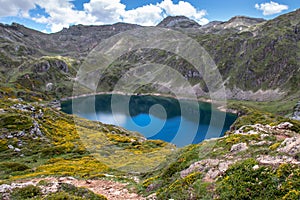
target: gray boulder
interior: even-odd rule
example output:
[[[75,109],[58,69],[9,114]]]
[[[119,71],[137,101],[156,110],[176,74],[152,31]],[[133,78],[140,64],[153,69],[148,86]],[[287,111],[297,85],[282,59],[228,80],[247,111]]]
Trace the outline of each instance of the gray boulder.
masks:
[[[293,114],[292,119],[296,120],[300,120],[300,101],[299,101],[294,108],[294,110]]]

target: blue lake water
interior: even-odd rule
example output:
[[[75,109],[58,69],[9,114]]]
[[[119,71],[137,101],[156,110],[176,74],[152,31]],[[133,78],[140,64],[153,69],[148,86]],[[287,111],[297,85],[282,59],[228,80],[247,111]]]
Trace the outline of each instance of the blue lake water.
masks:
[[[143,96],[109,95],[99,95],[95,96],[82,97],[62,102],[61,109],[68,114],[75,114],[86,119],[98,121],[108,124],[118,125],[128,130],[139,132],[149,139],[158,139],[170,142],[180,147],[190,144],[198,143],[206,139],[220,137],[229,129],[232,123],[236,120],[237,116],[233,114],[221,112],[214,109],[210,103],[199,102],[188,100],[178,100],[173,98],[152,96],[149,95]]]

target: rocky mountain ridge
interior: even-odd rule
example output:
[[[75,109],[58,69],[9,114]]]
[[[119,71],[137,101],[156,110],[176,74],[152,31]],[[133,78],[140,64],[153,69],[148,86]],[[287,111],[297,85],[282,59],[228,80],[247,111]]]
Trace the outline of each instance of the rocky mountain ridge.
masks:
[[[195,21],[188,18],[184,16],[169,16],[164,19],[157,25],[158,27],[171,28],[199,28],[202,26],[195,22]]]
[[[213,22],[202,27],[195,22],[183,16],[168,17],[160,23],[157,27],[165,27],[174,29],[188,35],[199,42],[212,57],[218,67],[223,79],[229,99],[264,101],[291,98],[294,102],[299,96],[299,72],[300,22],[299,15],[300,9],[268,21],[240,16],[235,17],[226,22]],[[38,32],[17,24],[0,26],[0,70],[1,88],[0,95],[12,95],[8,88],[15,87],[16,80],[23,88],[13,89],[18,92],[13,95],[21,97],[25,89],[37,93],[44,94],[46,85],[53,85],[49,98],[72,95],[68,92],[72,90],[69,84],[62,80],[73,80],[76,75],[76,71],[89,53],[103,40],[122,32],[139,28],[140,26],[132,24],[117,23],[112,25],[96,26],[90,26],[76,25],[53,34],[46,34]],[[205,84],[201,78],[184,60],[176,60],[174,55],[157,51],[142,50],[141,52],[130,52],[122,57],[132,61],[133,66],[136,56],[140,62],[151,62],[170,65],[176,69],[181,69],[180,73],[194,86],[200,84],[200,95],[207,96]],[[75,69],[67,73],[55,70],[47,73],[46,82],[42,76],[46,73],[39,73],[36,68],[41,60],[50,58],[62,61],[70,68]],[[118,77],[113,74],[107,78],[111,84],[102,91],[110,91]],[[115,74],[124,73],[122,66],[115,70]],[[24,84],[24,79],[30,83]],[[36,94],[41,99],[43,95]],[[73,60],[67,63],[66,60]]]
[[[201,27],[200,30],[206,33],[217,33],[221,34],[222,33],[226,33],[226,30],[229,29],[233,29],[237,31],[242,31],[252,26],[265,22],[266,20],[259,18],[252,18],[244,16],[236,16],[225,22],[217,21],[213,21]]]

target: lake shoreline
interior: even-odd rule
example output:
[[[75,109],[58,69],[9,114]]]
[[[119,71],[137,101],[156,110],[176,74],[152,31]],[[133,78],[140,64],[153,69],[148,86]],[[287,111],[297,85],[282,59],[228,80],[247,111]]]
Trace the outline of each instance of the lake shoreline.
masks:
[[[164,97],[176,99],[181,100],[196,100],[193,98],[179,96],[177,97],[173,95],[168,94],[154,93],[132,93],[118,92],[114,91],[116,92],[101,92],[85,94],[62,98],[61,97],[60,102],[65,101],[66,101],[78,98],[93,96],[100,95],[116,95],[135,96],[149,96]],[[220,104],[218,105],[216,101],[215,103],[217,104],[213,104],[214,102],[210,99],[205,98],[201,97],[197,97],[196,101],[207,103],[211,103],[218,111],[225,112],[233,114],[238,114],[238,110],[229,109],[225,106],[222,104],[221,106]]]
[[[179,147],[185,146],[179,138],[185,138],[184,134],[189,133],[191,138],[188,138],[188,144],[197,144],[206,139],[207,138],[218,138],[224,136],[224,134],[236,120],[237,115],[232,115],[226,112],[220,112],[213,106],[209,103],[191,101],[182,101],[178,102],[172,95],[150,94],[141,94],[108,93],[93,94],[75,96],[68,98],[65,102],[61,102],[62,111],[68,114],[74,114],[74,102],[76,107],[75,112],[78,116],[93,121],[99,121],[105,124],[109,124],[121,127],[127,130],[141,133],[145,138],[155,140],[159,139],[174,144]],[[111,94],[115,94],[116,102],[115,100],[114,105],[119,105],[127,101],[133,97],[131,105],[128,107],[128,111],[121,110],[114,112],[111,107],[112,104],[111,99],[112,98]],[[151,107],[158,104],[162,105],[167,115],[162,118],[149,111]],[[143,126],[149,126],[146,130]],[[199,107],[199,113],[196,111]],[[81,110],[79,106],[83,106]],[[183,110],[185,114],[181,114]],[[177,136],[178,138],[172,142]],[[70,99],[76,99],[73,101]]]

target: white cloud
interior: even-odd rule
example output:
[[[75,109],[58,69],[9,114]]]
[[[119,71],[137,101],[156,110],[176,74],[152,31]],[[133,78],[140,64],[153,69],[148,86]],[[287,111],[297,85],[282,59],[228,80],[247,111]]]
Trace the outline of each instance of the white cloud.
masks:
[[[90,24],[94,24],[98,25],[103,24],[110,24],[120,22],[134,23],[146,26],[152,26],[157,24],[165,17],[169,15],[173,16],[176,15],[184,15],[196,21],[201,24],[205,24],[209,22],[205,17],[207,11],[197,9],[188,2],[184,1],[179,1],[178,4],[174,4],[171,0],[163,0],[162,2],[154,4],[150,4],[130,10],[126,10],[126,6],[119,0],[90,0],[90,2],[83,4],[83,10],[76,10],[75,6],[68,0],[53,0],[49,1],[41,0],[0,0],[0,3],[6,6],[1,6],[0,11],[0,16],[21,16],[29,18],[39,23],[45,24],[54,32],[60,31],[63,28],[73,24],[82,24],[86,25]],[[37,5],[44,9],[49,16],[29,16],[29,10],[36,8]]]
[[[255,4],[255,8],[258,10],[259,10],[263,11],[263,15],[271,15],[275,14],[280,13],[284,10],[287,10],[289,6],[281,4],[271,1],[270,2],[270,3]]]
[[[88,13],[84,11],[75,10],[74,5],[67,0],[54,0],[48,1],[40,0],[36,0],[36,4],[37,4],[42,8],[44,8],[46,13],[50,15],[47,17],[31,18],[39,23],[43,23],[48,24],[48,25],[51,29],[52,32],[56,32],[61,30],[62,28],[67,27],[72,24],[91,24],[96,23],[96,17],[95,17]]]
[[[13,16],[28,16],[28,11],[36,7],[34,1],[30,0],[0,0],[0,17]]]
[[[94,16],[100,21],[103,23],[112,23],[121,21],[121,16],[124,14],[126,6],[120,3],[120,0],[90,0],[90,2],[84,4],[84,9],[85,11],[93,16]]]
[[[170,16],[177,15],[183,15],[190,18],[195,20],[196,21],[201,24],[205,24],[208,23],[208,20],[203,17],[207,14],[205,10],[198,10],[194,7],[188,2],[183,1],[179,1],[178,4],[174,4],[171,0],[163,0],[159,5],[165,12],[168,15],[172,15]]]
[[[176,15],[184,15],[188,17],[193,19],[201,24],[205,24],[209,21],[203,17],[207,14],[205,10],[198,10],[194,7],[188,2],[183,1],[179,1],[178,4],[174,4],[171,0],[164,0],[160,3],[154,4],[150,4],[130,10],[125,10],[126,6],[119,1],[121,0],[92,0],[88,3],[83,4],[86,11],[97,17],[97,20],[106,23],[113,23],[121,21],[129,23],[136,23],[141,25],[150,26],[156,25],[158,23],[165,17],[169,15],[173,16]]]
[[[161,21],[163,17],[162,14],[162,10],[159,6],[150,4],[145,6],[139,7],[135,9],[124,12],[123,17],[123,21],[129,23],[133,23],[142,25],[147,26],[151,26],[155,25]]]

